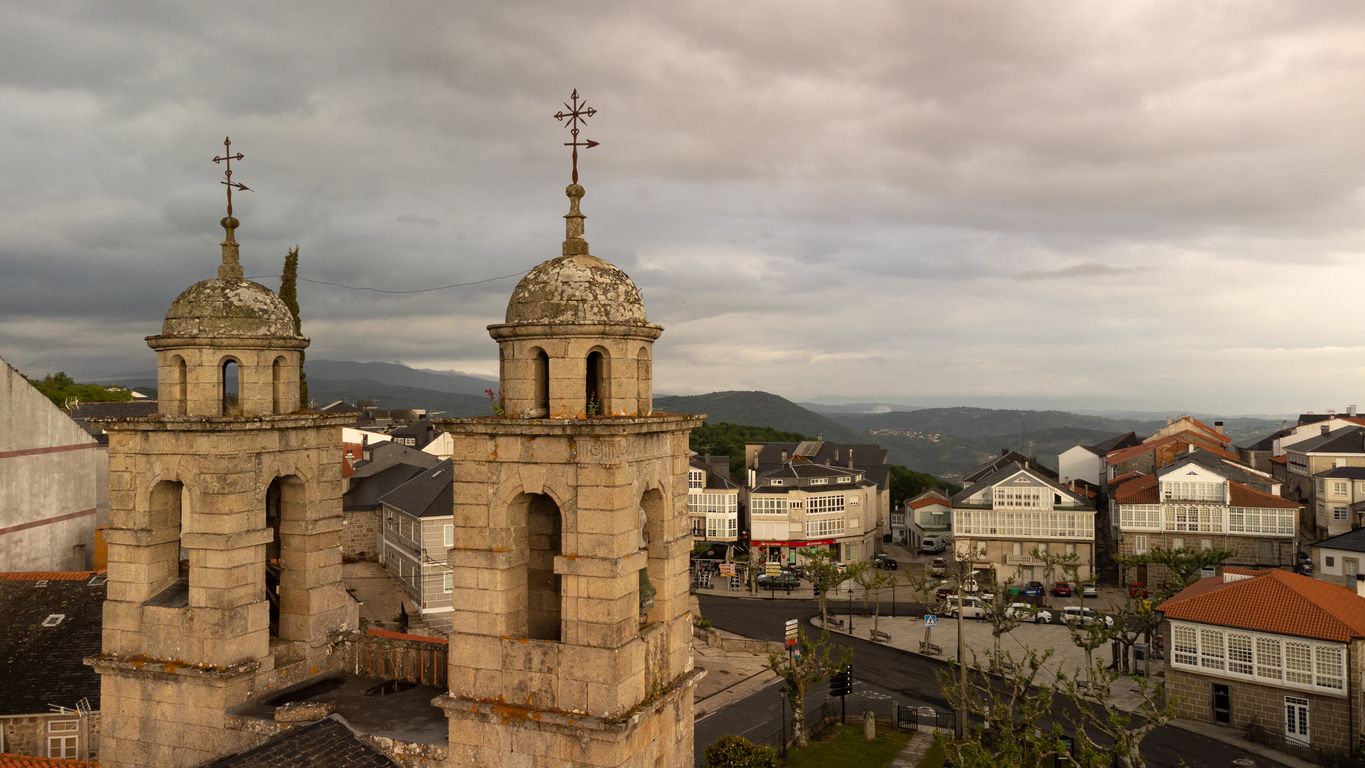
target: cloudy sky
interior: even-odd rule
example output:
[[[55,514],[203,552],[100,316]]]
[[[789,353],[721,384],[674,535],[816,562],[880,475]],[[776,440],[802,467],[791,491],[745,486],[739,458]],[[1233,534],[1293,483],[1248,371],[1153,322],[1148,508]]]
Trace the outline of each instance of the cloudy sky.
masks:
[[[656,387],[668,393],[760,388],[792,398],[1273,414],[1365,404],[1365,4],[1356,2],[944,3],[718,2],[622,3],[27,3],[0,1],[0,159],[0,355],[30,375],[61,368],[88,375],[150,368],[145,342],[180,289],[215,272],[224,200],[216,154],[226,133],[247,157],[234,170],[254,190],[236,196],[244,267],[273,289],[287,247],[301,245],[303,278],[399,292],[468,283],[428,293],[384,293],[305,283],[299,290],[311,357],[404,362],[415,366],[494,375],[497,351],[484,326],[499,321],[518,274],[559,253],[569,169],[565,130],[552,116],[575,87],[598,112],[582,136],[601,142],[580,161],[591,251],[623,267],[643,289],[651,319],[667,328],[656,348]]]

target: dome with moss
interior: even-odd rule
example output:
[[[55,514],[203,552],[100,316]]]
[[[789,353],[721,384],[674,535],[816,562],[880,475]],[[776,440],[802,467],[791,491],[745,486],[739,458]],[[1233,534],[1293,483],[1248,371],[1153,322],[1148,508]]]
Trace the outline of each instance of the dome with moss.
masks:
[[[168,337],[221,337],[236,338],[259,337],[298,338],[291,313],[279,296],[261,284],[243,278],[221,276],[201,281],[188,288],[175,299],[165,317],[162,335]]]

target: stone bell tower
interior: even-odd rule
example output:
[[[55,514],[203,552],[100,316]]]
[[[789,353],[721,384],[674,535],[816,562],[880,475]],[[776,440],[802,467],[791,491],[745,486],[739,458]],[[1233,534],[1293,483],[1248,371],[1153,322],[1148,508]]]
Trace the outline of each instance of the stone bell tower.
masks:
[[[686,768],[693,764],[693,689],[700,672],[692,668],[688,581],[690,534],[686,516],[688,435],[703,417],[654,414],[651,399],[651,350],[662,329],[648,322],[639,290],[622,270],[588,253],[580,207],[585,188],[575,182],[567,188],[570,205],[562,254],[533,268],[513,291],[503,323],[488,327],[501,352],[501,412],[493,417],[448,422],[454,441],[453,627],[450,639],[449,694],[436,700],[448,713],[450,766],[624,766]]]
[[[109,424],[110,526],[108,530],[108,582],[101,654],[88,661],[101,674],[102,730],[100,763],[107,766],[189,766],[254,745],[261,738],[225,728],[226,710],[256,694],[305,677],[324,662],[328,633],[356,623],[356,611],[341,582],[340,427],[345,418],[300,412],[299,383],[302,350],[307,346],[282,300],[264,286],[242,278],[230,190],[219,276],[196,283],[178,296],[167,312],[161,334],[147,339],[158,361],[158,415]]]

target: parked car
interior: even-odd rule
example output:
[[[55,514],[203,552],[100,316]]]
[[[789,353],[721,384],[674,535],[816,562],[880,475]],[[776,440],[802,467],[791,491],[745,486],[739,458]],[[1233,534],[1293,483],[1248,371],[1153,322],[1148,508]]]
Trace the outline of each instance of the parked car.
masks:
[[[1051,589],[1051,594],[1055,597],[1069,597],[1073,595],[1073,590],[1071,585],[1067,582],[1063,581],[1055,582]]]
[[[1052,612],[1027,603],[1017,602],[1007,606],[1005,610],[1006,616],[1017,617],[1022,621],[1031,621],[1037,624],[1043,624],[1052,622]]]
[[[873,563],[874,567],[889,570],[898,570],[898,562],[884,554],[877,554],[874,558]]]
[[[937,588],[935,592],[935,599],[940,602],[944,602],[952,593],[952,588],[946,584]]]
[[[1092,608],[1076,606],[1064,606],[1061,611],[1059,619],[1063,623],[1078,623],[1082,626],[1088,626],[1102,619],[1107,626],[1113,627],[1113,617],[1100,614]]]
[[[768,574],[760,575],[757,579],[757,583],[760,589],[790,589],[799,587],[800,583],[800,578],[793,573],[788,572],[784,572],[774,576],[766,575]]]
[[[920,549],[922,553],[936,554],[945,551],[950,541],[949,536],[936,534],[925,536],[921,542]]]
[[[1041,581],[1030,581],[1022,588],[1022,595],[1026,597],[1033,597],[1038,598],[1044,596],[1045,587]]]
[[[930,563],[928,567],[928,572],[931,577],[941,577],[946,575],[948,566],[946,560],[941,558],[934,558]]]
[[[946,600],[946,608],[944,612],[947,616],[956,617],[960,609],[963,618],[978,619],[983,618],[985,611],[985,601],[980,597],[973,595],[964,595],[960,597],[951,593]]]
[[[1097,586],[1091,582],[1087,584],[1083,585],[1081,593],[1083,598],[1098,598],[1099,594]]]

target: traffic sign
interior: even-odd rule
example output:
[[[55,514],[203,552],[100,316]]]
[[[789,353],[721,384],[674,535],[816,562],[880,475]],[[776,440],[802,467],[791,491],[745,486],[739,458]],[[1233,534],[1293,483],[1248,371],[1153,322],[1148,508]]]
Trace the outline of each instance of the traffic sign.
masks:
[[[926,627],[932,627],[936,626],[937,622],[937,616],[934,614],[925,614],[923,618],[924,618],[924,623]]]
[[[735,575],[735,564],[726,562],[719,565],[719,572],[721,576],[730,577]]]
[[[781,563],[770,561],[765,564],[765,574],[769,576],[778,576],[781,572]]]
[[[789,647],[796,646],[798,639],[798,630],[799,624],[797,619],[790,619],[785,622],[784,632],[785,644]]]

